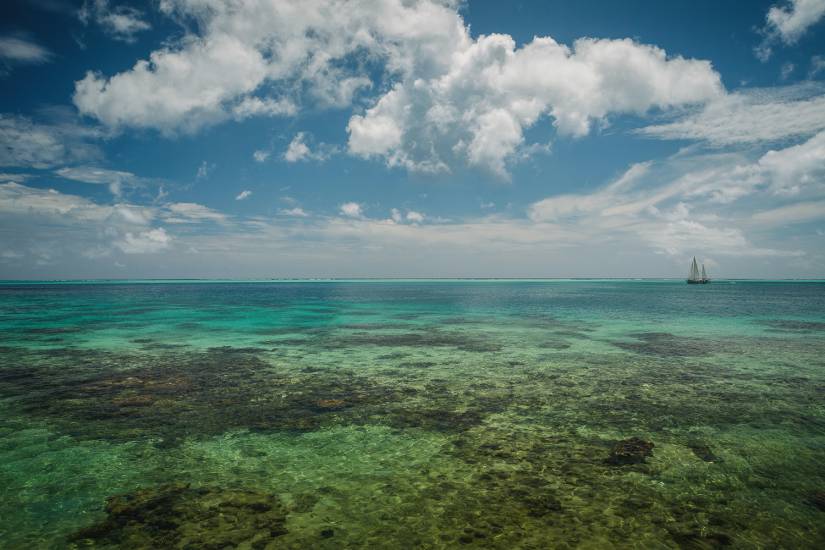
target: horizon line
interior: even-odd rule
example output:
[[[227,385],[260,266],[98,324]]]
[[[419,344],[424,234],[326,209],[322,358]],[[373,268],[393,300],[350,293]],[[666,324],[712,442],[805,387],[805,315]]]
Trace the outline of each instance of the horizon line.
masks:
[[[225,277],[207,278],[192,277],[162,278],[74,278],[52,279],[0,279],[0,284],[53,283],[111,282],[115,283],[144,282],[292,282],[399,281],[595,281],[599,280],[616,281],[685,281],[686,277],[601,277],[597,276],[577,277],[416,277],[377,277],[310,277],[234,278]],[[716,282],[733,282],[737,281],[768,282],[825,282],[825,278],[808,277],[786,278],[743,278],[732,277],[711,279]]]

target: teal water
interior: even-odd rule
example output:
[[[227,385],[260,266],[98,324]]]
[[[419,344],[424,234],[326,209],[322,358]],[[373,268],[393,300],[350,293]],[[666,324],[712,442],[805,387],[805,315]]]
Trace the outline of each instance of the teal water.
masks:
[[[656,548],[821,548],[825,542],[825,282],[718,281],[704,287],[669,281],[414,281],[90,282],[65,284],[3,283],[0,293],[0,546],[12,548],[116,547],[377,548],[596,548],[619,547]]]

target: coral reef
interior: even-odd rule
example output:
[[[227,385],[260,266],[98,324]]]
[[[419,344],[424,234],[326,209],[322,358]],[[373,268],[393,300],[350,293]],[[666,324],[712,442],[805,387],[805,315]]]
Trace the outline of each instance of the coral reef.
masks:
[[[81,530],[71,536],[70,541],[79,545],[98,544],[114,545],[125,548],[218,548],[237,547],[262,548],[288,532],[285,526],[287,512],[276,496],[249,490],[233,490],[209,488],[192,488],[188,484],[176,483],[142,489],[135,492],[111,497],[107,502],[105,509],[107,516],[103,521]]]

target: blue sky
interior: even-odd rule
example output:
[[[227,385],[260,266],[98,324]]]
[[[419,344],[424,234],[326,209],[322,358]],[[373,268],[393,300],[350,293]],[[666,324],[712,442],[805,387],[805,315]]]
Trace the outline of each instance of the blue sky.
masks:
[[[683,276],[694,254],[719,277],[825,277],[825,0],[784,0],[777,2],[502,2],[400,1],[161,0],[156,2],[13,0],[0,6],[0,278],[478,276],[484,277]]]

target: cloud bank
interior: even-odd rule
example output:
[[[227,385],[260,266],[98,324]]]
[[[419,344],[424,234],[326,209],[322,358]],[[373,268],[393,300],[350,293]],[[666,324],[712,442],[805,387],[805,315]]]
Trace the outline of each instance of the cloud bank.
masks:
[[[704,103],[724,93],[719,76],[708,62],[669,56],[662,49],[628,40],[579,39],[571,47],[541,36],[519,47],[510,35],[496,34],[473,37],[454,3],[431,0],[363,2],[332,0],[268,2],[261,0],[166,0],[159,5],[163,13],[191,25],[192,31],[136,63],[132,69],[108,77],[91,71],[75,85],[74,102],[80,111],[113,128],[153,128],[165,133],[194,132],[206,125],[253,116],[292,116],[303,107],[347,107],[358,97],[369,106],[351,117],[347,125],[349,152],[356,156],[381,159],[389,166],[424,172],[447,172],[454,163],[477,167],[507,179],[507,163],[524,143],[524,132],[547,116],[560,135],[581,136],[609,122],[609,116]],[[286,160],[308,158],[299,141]]]

